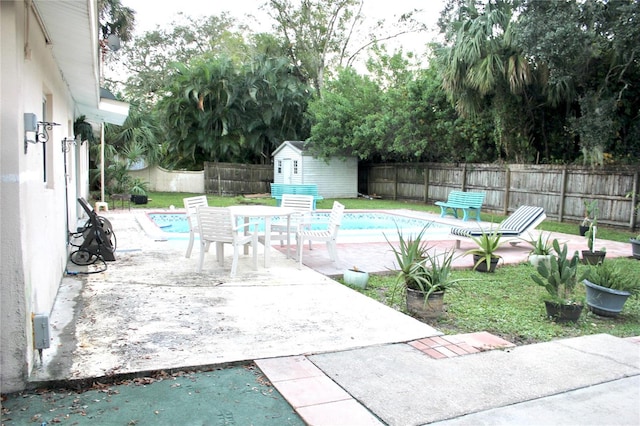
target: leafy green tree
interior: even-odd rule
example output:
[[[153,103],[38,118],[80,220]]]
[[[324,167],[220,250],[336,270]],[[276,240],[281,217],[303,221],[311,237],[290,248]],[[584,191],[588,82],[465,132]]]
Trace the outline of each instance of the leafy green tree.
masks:
[[[637,41],[640,37],[640,27],[638,23],[640,3],[634,0],[615,0],[606,2],[599,0],[575,1],[541,0],[528,0],[518,24],[517,42],[532,57],[539,72],[540,80],[549,107],[561,107],[558,112],[572,131],[568,138],[574,135],[579,142],[585,160],[593,164],[602,164],[604,152],[614,152],[620,157],[632,152],[638,153],[636,139],[632,136],[637,133],[640,88],[636,83],[640,77],[638,61],[640,50]]]
[[[98,6],[99,20],[102,39],[106,39],[111,34],[117,35],[121,41],[125,42],[129,41],[132,37],[135,26],[135,11],[128,7],[123,6],[121,0],[98,0]]]
[[[345,156],[352,155],[364,159],[375,158],[377,153],[373,142],[370,138],[373,131],[366,119],[382,109],[381,98],[382,92],[379,86],[368,77],[360,75],[352,68],[339,70],[337,79],[328,82],[324,97],[315,97],[309,105],[309,113],[312,117],[313,123],[309,140],[309,148],[314,154],[324,158],[335,156]]]
[[[124,67],[128,76],[123,86],[118,86],[124,93],[127,99],[151,106],[163,95],[162,89],[170,78],[173,70],[169,65],[174,62],[187,63],[193,59],[211,52],[241,61],[248,57],[250,48],[241,33],[242,27],[236,31],[237,22],[227,14],[223,13],[218,16],[210,16],[203,20],[199,18],[197,26],[193,25],[194,18],[181,14],[177,21],[172,22],[168,28],[157,28],[135,38],[133,43],[124,47],[120,53],[120,61],[116,64],[111,64],[112,74],[116,73],[115,66]]]
[[[168,94],[157,105],[165,130],[166,137],[170,140],[169,153],[184,163],[200,164],[204,161],[218,161],[256,163],[268,162],[272,151],[285,139],[304,139],[308,134],[308,127],[304,115],[311,90],[297,77],[287,59],[261,56],[242,66],[236,65],[229,59],[204,56],[188,65],[174,64],[178,72],[173,74],[169,85],[165,90]]]
[[[285,41],[289,58],[299,69],[300,74],[306,78],[314,88],[318,96],[322,96],[327,71],[352,66],[357,55],[373,44],[394,38],[402,34],[424,30],[425,26],[413,19],[413,12],[408,12],[401,15],[399,21],[393,24],[393,31],[388,31],[384,20],[375,23],[375,28],[368,33],[366,41],[354,47],[354,34],[363,34],[364,17],[362,13],[363,0],[268,0],[268,13],[276,21],[275,29]]]
[[[521,48],[514,43],[514,24],[520,0],[491,0],[482,5],[470,1],[462,5],[458,3],[458,17],[446,25],[447,38],[452,44],[440,52],[443,75],[443,85],[462,117],[472,117],[488,104],[493,114],[495,129],[494,138],[497,146],[508,160],[520,162],[531,159],[530,139],[532,135],[532,106],[527,92],[528,86],[532,83],[533,73],[530,64]]]

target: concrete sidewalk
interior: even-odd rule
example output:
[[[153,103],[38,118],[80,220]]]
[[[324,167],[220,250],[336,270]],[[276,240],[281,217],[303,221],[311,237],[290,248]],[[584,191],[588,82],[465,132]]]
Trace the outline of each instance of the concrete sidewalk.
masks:
[[[339,244],[340,264],[330,263],[322,246],[304,256],[306,266],[298,270],[296,262],[274,249],[270,267],[251,271],[249,258],[241,256],[237,278],[229,279],[229,252],[223,269],[216,264],[214,253],[206,255],[204,274],[196,274],[198,247],[190,259],[185,259],[186,240],[155,241],[143,232],[131,212],[108,212],[118,238],[117,260],[103,273],[65,277],[51,316],[52,342],[33,378],[34,385],[49,386],[65,383],[73,387],[100,383],[98,390],[112,399],[121,393],[139,404],[115,403],[110,410],[123,410],[119,419],[130,417],[138,424],[175,424],[175,418],[186,424],[280,424],[359,425],[374,424],[407,425],[431,423],[474,424],[640,424],[640,344],[604,334],[493,350],[468,340],[467,350],[437,360],[416,343],[442,334],[426,324],[387,307],[318,273],[314,268],[330,275],[359,260],[382,272],[392,267],[393,258],[387,246],[371,244]],[[49,420],[35,416],[31,409],[47,409],[33,401],[56,400],[49,392],[39,397],[18,397],[2,404],[12,406],[12,413],[3,416],[3,424],[20,424],[25,419],[49,421],[65,409],[74,424],[119,424],[106,408],[95,408],[89,419],[78,401],[48,413]],[[510,262],[524,261],[528,249],[505,247],[504,256]],[[227,370],[237,379],[230,386],[214,371]],[[181,371],[191,371],[190,386],[183,382]],[[259,398],[243,404],[247,392]],[[607,243],[608,252],[623,249]],[[88,407],[103,398],[86,399]],[[132,394],[131,384],[143,387]],[[190,397],[202,393],[205,399]]]

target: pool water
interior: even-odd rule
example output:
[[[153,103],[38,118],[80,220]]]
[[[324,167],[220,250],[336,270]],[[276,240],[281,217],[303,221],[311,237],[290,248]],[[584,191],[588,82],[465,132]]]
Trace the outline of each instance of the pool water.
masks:
[[[448,229],[448,226],[440,223],[398,215],[388,213],[374,212],[356,212],[352,213],[344,213],[341,224],[340,231],[377,230],[389,232],[396,232],[396,227],[402,230],[409,230],[413,231],[422,229],[425,225],[430,225],[430,229],[435,228]],[[148,216],[162,231],[169,233],[189,233],[188,222],[184,213],[149,213]],[[311,228],[321,229],[326,228],[326,223],[329,219],[329,212],[314,212],[314,221],[319,222]],[[264,223],[258,225],[259,231],[264,229]]]

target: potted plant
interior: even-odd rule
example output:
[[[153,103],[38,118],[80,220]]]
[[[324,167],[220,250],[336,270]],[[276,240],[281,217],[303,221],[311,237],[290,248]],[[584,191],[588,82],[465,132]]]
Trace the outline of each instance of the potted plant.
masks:
[[[444,294],[446,290],[457,285],[460,279],[453,279],[451,275],[452,264],[455,252],[452,250],[432,255],[428,253],[428,247],[423,238],[426,226],[415,237],[405,238],[398,229],[399,243],[397,248],[387,240],[393,251],[398,267],[397,278],[392,293],[392,299],[399,290],[405,294],[407,311],[423,319],[434,319],[442,315]]]
[[[536,270],[537,274],[532,274],[531,277],[534,282],[547,290],[547,296],[544,300],[547,316],[558,322],[562,322],[577,321],[583,309],[583,304],[579,301],[575,299],[575,287],[578,281],[577,274],[579,259],[577,250],[571,258],[567,256],[568,248],[566,243],[561,249],[558,240],[554,239],[552,245],[556,255],[551,256],[549,264],[542,262],[539,263]]]
[[[584,206],[585,216],[581,223],[579,227],[579,232],[581,236],[585,236],[585,235],[589,228],[591,224],[593,219],[597,216],[598,208],[598,204],[597,200],[593,200],[589,201],[585,199],[583,202]]]
[[[543,261],[549,263],[550,259],[553,255],[554,252],[552,242],[550,241],[551,235],[550,233],[546,234],[546,235],[541,232],[537,238],[530,238],[529,240],[525,240],[533,247],[529,255],[529,261],[532,266],[537,267],[540,262]]]
[[[482,233],[480,236],[471,236],[470,238],[476,243],[477,247],[464,253],[464,255],[472,254],[474,263],[473,269],[479,272],[494,272],[498,262],[501,258],[501,256],[494,253],[500,245],[501,234],[496,229],[491,231]]]
[[[354,286],[363,289],[365,289],[369,279],[369,275],[367,272],[359,270],[356,265],[352,268],[346,270],[343,276],[343,280],[346,284]]]
[[[597,218],[594,217],[589,227],[589,230],[586,232],[585,237],[587,241],[588,250],[582,250],[582,259],[584,264],[598,264],[603,262],[605,258],[606,254],[606,248],[602,248],[599,250],[594,250],[595,243],[596,239],[597,229]]]
[[[590,311],[598,315],[608,317],[615,317],[621,312],[628,297],[633,295],[637,297],[640,293],[640,281],[637,277],[631,276],[621,270],[617,263],[613,262],[604,262],[599,264],[590,266],[585,273],[583,281],[586,291],[586,303]]]
[[[131,179],[129,190],[130,196],[130,200],[136,204],[148,204],[148,198],[147,194],[148,190],[148,182],[142,180],[138,177]]]
[[[634,238],[630,238],[630,242],[632,249],[632,254],[633,258],[638,259],[640,260],[640,234],[639,234]]]

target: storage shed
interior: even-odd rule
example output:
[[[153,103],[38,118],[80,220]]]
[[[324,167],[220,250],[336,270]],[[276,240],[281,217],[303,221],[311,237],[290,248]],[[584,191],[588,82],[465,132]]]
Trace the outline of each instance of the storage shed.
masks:
[[[344,159],[336,157],[326,160],[319,158],[315,158],[309,153],[304,150],[304,141],[285,141],[273,152],[274,162],[274,183],[293,184],[317,184],[319,194],[325,198],[357,198],[358,168],[358,162],[356,157],[348,157]]]

